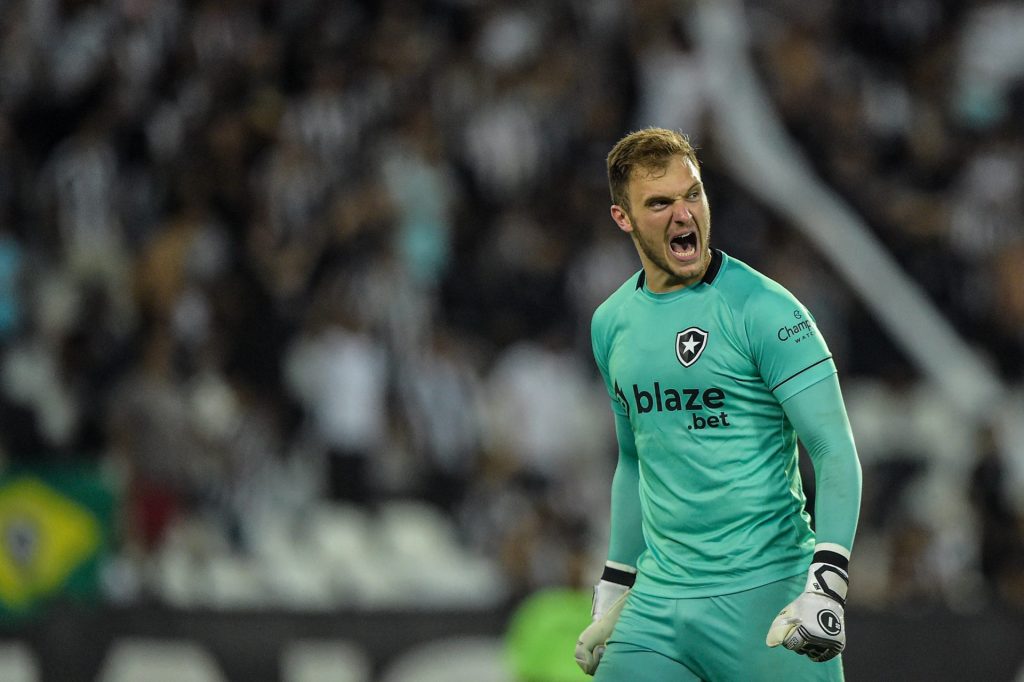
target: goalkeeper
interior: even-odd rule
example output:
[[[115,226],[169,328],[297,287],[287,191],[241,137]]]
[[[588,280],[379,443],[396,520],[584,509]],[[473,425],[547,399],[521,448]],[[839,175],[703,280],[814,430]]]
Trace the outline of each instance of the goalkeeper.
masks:
[[[598,682],[843,680],[841,653],[846,643],[844,615],[849,559],[859,513],[861,472],[832,357],[809,312],[784,287],[710,245],[710,212],[695,151],[684,134],[653,128],[631,133],[618,142],[607,157],[612,219],[632,238],[643,266],[598,308],[592,320],[592,350],[611,399],[620,454],[611,485],[611,519],[608,561],[594,594],[592,623],[580,636],[575,653],[578,664]],[[816,530],[811,530],[798,468],[797,435],[810,455],[816,475]]]

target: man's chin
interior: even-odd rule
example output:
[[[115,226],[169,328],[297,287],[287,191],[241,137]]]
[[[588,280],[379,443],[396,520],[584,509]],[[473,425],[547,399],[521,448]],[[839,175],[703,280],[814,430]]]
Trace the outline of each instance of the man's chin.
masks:
[[[699,279],[703,276],[709,260],[702,256],[700,256],[686,262],[676,261],[673,270],[675,275],[681,279],[688,281]]]

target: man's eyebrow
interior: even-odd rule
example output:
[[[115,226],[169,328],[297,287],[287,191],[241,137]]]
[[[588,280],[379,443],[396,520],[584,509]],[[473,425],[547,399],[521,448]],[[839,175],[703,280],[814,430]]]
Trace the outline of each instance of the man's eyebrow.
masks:
[[[643,204],[649,204],[658,201],[671,200],[671,196],[665,193],[659,192],[660,193],[652,194],[643,198]],[[703,184],[701,180],[697,180],[688,188],[683,193],[684,196],[690,193],[696,189],[703,188]]]

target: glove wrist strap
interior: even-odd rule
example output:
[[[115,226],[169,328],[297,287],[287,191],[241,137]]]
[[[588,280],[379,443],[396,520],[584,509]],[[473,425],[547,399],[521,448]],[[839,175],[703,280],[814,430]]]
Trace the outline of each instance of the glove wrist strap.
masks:
[[[592,615],[595,621],[604,616],[615,602],[625,593],[629,591],[635,582],[636,574],[636,568],[609,561],[606,565],[601,579],[594,589],[592,607]]]
[[[601,580],[622,585],[626,587],[632,587],[636,579],[636,568],[613,562],[609,562],[605,565]]]
[[[849,555],[840,552],[844,551],[839,545],[832,545],[824,544],[816,547],[811,563],[825,563],[830,564],[848,573]]]

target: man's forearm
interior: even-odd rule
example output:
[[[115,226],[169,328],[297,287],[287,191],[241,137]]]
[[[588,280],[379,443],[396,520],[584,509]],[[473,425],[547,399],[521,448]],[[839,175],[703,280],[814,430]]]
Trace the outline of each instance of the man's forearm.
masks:
[[[859,517],[862,486],[861,469],[837,377],[834,375],[812,385],[784,402],[783,408],[808,452],[815,469],[815,529],[818,543],[833,543],[851,551]]]
[[[618,461],[611,485],[611,517],[610,522],[608,560],[626,566],[635,567],[639,557],[646,547],[642,530],[642,515],[639,494],[639,472],[637,455],[631,429],[627,418],[616,415],[616,430],[619,453]]]

